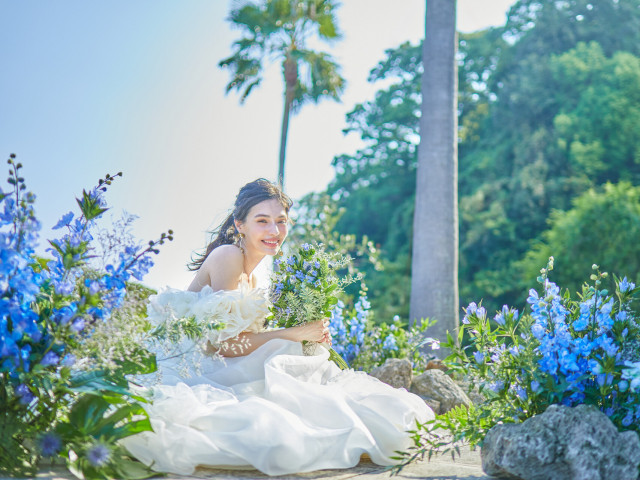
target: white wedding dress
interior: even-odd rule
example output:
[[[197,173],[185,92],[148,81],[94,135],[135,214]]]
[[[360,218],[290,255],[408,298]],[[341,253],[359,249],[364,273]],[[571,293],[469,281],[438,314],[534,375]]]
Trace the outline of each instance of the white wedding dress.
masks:
[[[390,457],[411,445],[407,430],[415,429],[415,421],[424,422],[434,416],[423,400],[403,389],[395,389],[364,373],[351,370],[342,371],[329,359],[327,350],[318,346],[315,355],[304,357],[300,343],[275,338],[247,355],[223,360],[193,354],[195,345],[186,340],[176,347],[183,354],[158,363],[162,383],[148,386],[153,402],[145,405],[154,431],[141,433],[122,440],[122,444],[138,459],[156,471],[191,475],[197,466],[229,468],[255,468],[269,475],[278,475],[334,468],[348,468],[357,465],[362,454],[367,453],[373,462],[382,465],[394,464]],[[209,339],[214,343],[233,337],[244,331],[261,332],[267,309],[267,302],[262,291],[245,288],[239,290],[213,292],[208,286],[200,292],[169,290],[150,298],[148,312],[151,323],[159,323],[171,316],[223,321],[227,324],[223,330],[212,333]]]

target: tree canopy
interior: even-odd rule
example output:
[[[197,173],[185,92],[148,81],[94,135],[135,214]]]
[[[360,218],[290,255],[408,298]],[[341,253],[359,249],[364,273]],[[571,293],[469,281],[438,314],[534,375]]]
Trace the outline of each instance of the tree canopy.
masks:
[[[638,0],[567,1],[525,0],[515,3],[504,26],[459,35],[459,126],[460,304],[481,300],[491,309],[506,304],[522,304],[528,288],[536,281],[531,261],[547,262],[529,252],[540,251],[540,244],[550,239],[544,232],[555,227],[559,213],[582,207],[622,180],[629,188],[640,184],[640,6]],[[377,246],[384,271],[364,268],[370,297],[381,321],[397,314],[407,318],[410,281],[412,225],[420,109],[421,46],[406,43],[387,51],[385,58],[371,70],[370,81],[383,84],[373,99],[358,105],[347,115],[345,131],[359,133],[365,146],[352,155],[339,155],[334,159],[335,177],[326,190],[344,212],[335,225],[338,232],[366,236]],[[592,249],[582,252],[592,265],[608,255],[602,247],[611,231],[597,230],[601,240],[592,242]],[[568,283],[574,285],[585,279],[567,266]],[[627,243],[624,254],[640,256],[640,248]],[[562,255],[556,254],[556,275],[564,268]],[[626,201],[637,202],[637,197],[629,194]],[[624,202],[613,202],[621,209]]]

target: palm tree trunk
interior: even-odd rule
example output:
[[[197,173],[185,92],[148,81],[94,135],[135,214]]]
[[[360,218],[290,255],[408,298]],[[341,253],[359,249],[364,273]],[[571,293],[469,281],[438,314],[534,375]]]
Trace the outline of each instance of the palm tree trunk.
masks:
[[[291,103],[285,94],[284,110],[281,131],[280,152],[279,157],[278,180],[278,184],[282,190],[284,187],[284,173],[285,161],[286,143],[287,139],[290,110]]]
[[[284,174],[286,151],[286,144],[287,140],[289,119],[291,107],[293,101],[298,80],[298,63],[287,55],[284,62],[285,97],[283,118],[282,123],[280,148],[278,178],[278,184],[282,190],[284,187]]]
[[[455,56],[457,44],[456,29],[456,0],[427,0],[426,33],[423,46],[422,113],[420,124],[421,141],[418,150],[418,161],[413,240],[410,315],[411,322],[427,318],[436,319],[438,323],[428,329],[427,335],[445,341],[447,330],[457,339],[459,316],[458,283],[458,215],[457,192],[457,69]],[[444,356],[448,352],[440,351],[439,355]]]

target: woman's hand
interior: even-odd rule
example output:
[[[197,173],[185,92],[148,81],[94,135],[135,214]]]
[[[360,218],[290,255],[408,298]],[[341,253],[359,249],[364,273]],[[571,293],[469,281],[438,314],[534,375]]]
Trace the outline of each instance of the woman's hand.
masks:
[[[322,319],[294,327],[291,327],[290,330],[295,332],[296,339],[299,341],[314,341],[331,345],[331,335],[328,327],[329,323],[329,319]]]

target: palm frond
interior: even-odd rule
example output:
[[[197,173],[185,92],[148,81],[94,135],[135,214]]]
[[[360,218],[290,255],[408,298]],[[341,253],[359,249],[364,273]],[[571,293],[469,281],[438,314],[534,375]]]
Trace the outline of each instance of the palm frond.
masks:
[[[301,67],[302,72],[299,76],[299,83],[296,90],[296,95],[293,102],[292,108],[297,109],[309,101],[316,103],[322,99],[328,97],[338,100],[344,89],[345,85],[345,80],[340,76],[339,71],[340,68],[330,55],[326,53],[307,50],[296,50],[293,55],[296,59]]]
[[[341,38],[342,34],[338,30],[336,18],[334,14],[334,10],[336,6],[335,3],[325,0],[311,0],[315,5],[315,17],[313,20],[318,24],[318,35],[325,40],[333,40]]]
[[[241,103],[243,103],[246,99],[254,87],[258,86],[261,82],[261,78],[256,78],[256,79],[246,86],[241,96]]]
[[[232,80],[226,85],[225,94],[232,90],[240,91],[245,88],[240,101],[243,102],[251,90],[260,83],[262,66],[260,59],[247,56],[239,51],[230,57],[219,62],[220,67],[230,68],[232,75]]]

